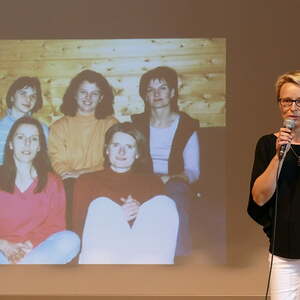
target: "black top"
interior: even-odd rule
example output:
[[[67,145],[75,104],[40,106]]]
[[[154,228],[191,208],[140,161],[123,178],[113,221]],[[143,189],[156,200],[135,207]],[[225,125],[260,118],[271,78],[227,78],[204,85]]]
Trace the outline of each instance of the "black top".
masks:
[[[274,254],[281,257],[299,259],[300,257],[300,167],[297,166],[297,158],[290,148],[283,163],[278,182],[278,209],[275,242]],[[264,231],[272,242],[273,215],[274,209],[275,193],[269,201],[262,206],[258,206],[254,201],[251,194],[252,187],[257,177],[261,175],[267,167],[277,151],[275,149],[276,137],[273,133],[260,138],[256,147],[255,158],[252,173],[250,188],[250,194],[248,208],[249,215],[258,223],[263,226]],[[300,145],[292,145],[295,152],[300,156]]]

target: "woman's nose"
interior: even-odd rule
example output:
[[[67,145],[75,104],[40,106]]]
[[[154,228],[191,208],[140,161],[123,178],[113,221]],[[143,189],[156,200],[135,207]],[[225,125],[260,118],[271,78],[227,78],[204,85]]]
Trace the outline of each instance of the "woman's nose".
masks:
[[[125,155],[123,154],[125,154],[125,147],[122,147],[122,145],[119,149],[119,154]]]
[[[31,96],[30,95],[26,95],[25,99],[27,103],[31,102]]]
[[[30,146],[31,142],[31,139],[30,138],[26,138],[25,136],[24,143],[26,146]]]
[[[298,109],[297,104],[296,106],[296,102],[292,102],[292,104],[290,108],[290,109],[294,111]]]

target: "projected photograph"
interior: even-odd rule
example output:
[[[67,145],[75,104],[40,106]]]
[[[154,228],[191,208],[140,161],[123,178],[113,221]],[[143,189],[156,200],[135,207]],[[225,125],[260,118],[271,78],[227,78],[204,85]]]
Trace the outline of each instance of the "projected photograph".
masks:
[[[226,262],[226,210],[225,167],[226,103],[226,40],[222,38],[177,39],[43,40],[0,40],[0,256],[0,264],[196,264],[218,264]]]

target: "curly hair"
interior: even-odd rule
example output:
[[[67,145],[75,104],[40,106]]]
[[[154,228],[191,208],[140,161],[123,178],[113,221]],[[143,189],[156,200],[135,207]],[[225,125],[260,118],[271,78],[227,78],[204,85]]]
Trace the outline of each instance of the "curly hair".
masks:
[[[82,82],[87,81],[90,83],[95,83],[100,90],[103,95],[103,99],[97,106],[95,112],[95,117],[98,119],[103,119],[108,116],[113,114],[113,101],[114,97],[112,88],[109,84],[105,77],[101,74],[91,70],[84,70],[75,76],[71,81],[63,97],[63,102],[60,107],[60,111],[65,115],[70,116],[75,116],[77,112],[78,108],[77,101],[76,103],[75,95],[78,91],[79,86]]]

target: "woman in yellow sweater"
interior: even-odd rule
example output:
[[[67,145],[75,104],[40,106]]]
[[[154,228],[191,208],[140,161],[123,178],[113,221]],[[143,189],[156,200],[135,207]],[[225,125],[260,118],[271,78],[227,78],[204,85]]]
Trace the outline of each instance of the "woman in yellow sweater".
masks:
[[[83,174],[103,169],[104,157],[103,158],[104,139],[105,131],[118,121],[112,116],[113,112],[113,93],[111,87],[105,78],[101,74],[91,70],[84,70],[75,76],[71,81],[64,95],[62,104],[60,109],[64,116],[51,125],[48,145],[50,157],[53,169],[61,176],[64,181],[68,201],[67,212],[67,223],[70,224],[70,214],[72,203],[73,186],[76,178]]]

